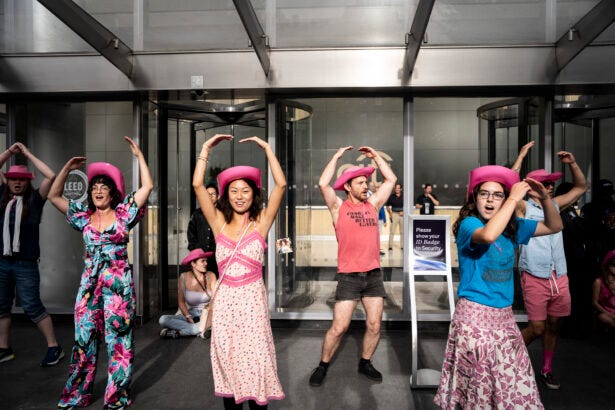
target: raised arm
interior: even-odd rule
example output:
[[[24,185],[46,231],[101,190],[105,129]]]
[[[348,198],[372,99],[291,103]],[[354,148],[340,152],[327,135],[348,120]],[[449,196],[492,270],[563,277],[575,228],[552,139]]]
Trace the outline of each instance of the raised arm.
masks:
[[[19,142],[15,144],[19,147],[21,152],[34,166],[44,177],[40,185],[39,189],[39,193],[42,198],[47,198],[49,191],[54,180],[56,175],[52,169],[46,164],[41,160],[34,155],[24,144]]]
[[[377,151],[370,147],[366,146],[363,146],[358,149],[365,154],[367,158],[369,158],[373,160],[382,175],[384,180],[379,189],[376,193],[368,198],[368,201],[372,203],[378,211],[388,200],[396,184],[397,178],[389,165],[380,155]]]
[[[573,187],[566,193],[553,198],[561,210],[572,204],[579,199],[579,197],[585,193],[587,189],[587,184],[586,179],[581,169],[577,163],[572,153],[564,151],[557,152],[557,154],[560,160],[563,164],[568,164],[573,178]]]
[[[271,191],[267,205],[262,211],[258,228],[260,233],[264,237],[266,236],[277,214],[286,189],[287,183],[286,178],[278,160],[270,145],[259,137],[254,136],[240,140],[240,143],[249,142],[255,143],[265,151],[265,152],[274,181],[274,186]]]
[[[342,157],[345,152],[353,149],[352,145],[344,147],[340,147],[325,167],[319,179],[319,188],[326,204],[333,218],[333,223],[336,223],[337,219],[337,213],[342,203],[342,201],[337,195],[331,185],[331,182],[334,176],[338,160]]]
[[[13,144],[7,149],[1,153],[0,154],[0,167],[2,167],[8,160],[11,156],[19,153],[20,152],[20,148],[17,144]],[[0,173],[0,183],[5,183],[4,176],[3,178],[2,173]]]
[[[135,193],[134,198],[136,203],[139,208],[145,205],[154,185],[149,168],[146,162],[143,154],[138,146],[131,138],[124,136],[125,141],[128,143],[133,154],[137,158],[139,166],[140,182],[140,186]]]
[[[525,180],[530,186],[532,190],[532,196],[535,196],[539,198],[544,214],[544,220],[538,223],[534,236],[539,236],[557,233],[563,229],[563,224],[559,212],[555,206],[546,189],[540,182],[530,178],[525,178]]]
[[[224,218],[222,214],[214,205],[211,200],[204,184],[204,177],[207,166],[208,158],[212,149],[221,142],[225,140],[232,140],[234,136],[230,135],[217,134],[212,137],[203,143],[201,151],[197,158],[195,169],[193,175],[192,185],[201,210],[208,223],[216,236],[219,233],[224,223]],[[221,197],[224,194],[220,192]]]
[[[507,226],[516,209],[518,202],[523,201],[525,194],[530,190],[530,186],[526,181],[521,181],[513,185],[509,197],[506,199],[497,212],[483,227],[475,230],[472,236],[472,242],[479,244],[492,244],[503,233]]]
[[[514,171],[518,173],[520,172],[523,161],[530,149],[531,148],[535,145],[535,141],[530,141],[530,142],[522,146],[522,147],[515,162],[511,168]]]
[[[86,157],[73,157],[66,163],[57,175],[50,188],[47,197],[48,199],[61,213],[66,214],[69,205],[68,201],[62,196],[66,180],[70,171],[81,168],[86,161]]]

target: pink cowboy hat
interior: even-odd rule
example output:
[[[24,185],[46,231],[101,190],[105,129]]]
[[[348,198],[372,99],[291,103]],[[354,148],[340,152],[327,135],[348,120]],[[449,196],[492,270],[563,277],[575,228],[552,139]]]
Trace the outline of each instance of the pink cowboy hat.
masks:
[[[261,189],[261,170],[257,168],[249,166],[236,166],[227,169],[218,174],[217,178],[219,189],[219,193],[220,197],[225,196],[225,189],[228,184],[233,181],[240,179],[244,179],[253,181],[256,185],[257,189]]]
[[[34,179],[34,173],[30,172],[27,166],[23,165],[12,165],[8,170],[8,171],[4,173],[4,177],[8,179],[11,178],[19,178]]]
[[[514,171],[505,167],[497,165],[488,165],[476,168],[470,172],[467,197],[470,198],[475,187],[480,184],[489,181],[501,183],[510,191],[510,190],[514,184],[520,181],[519,175]]]
[[[95,162],[88,165],[87,170],[87,177],[90,184],[94,177],[100,175],[104,175],[110,178],[115,184],[123,199],[125,193],[125,189],[124,178],[120,170],[116,167],[111,164],[104,162]]]
[[[559,172],[555,172],[550,174],[544,169],[540,169],[529,172],[526,177],[534,179],[540,182],[553,182],[563,177],[563,173]]]
[[[601,267],[604,269],[612,259],[615,259],[615,250],[612,250],[608,252],[603,259],[602,264],[601,262]]]
[[[181,264],[184,265],[189,265],[190,263],[191,262],[200,258],[207,258],[212,256],[214,254],[211,251],[207,252],[200,248],[197,248],[190,251],[190,253],[182,260]]]
[[[375,168],[370,166],[364,167],[354,166],[347,169],[338,177],[333,186],[333,189],[339,191],[344,190],[344,184],[352,179],[361,176],[365,176],[367,179],[374,172]]]

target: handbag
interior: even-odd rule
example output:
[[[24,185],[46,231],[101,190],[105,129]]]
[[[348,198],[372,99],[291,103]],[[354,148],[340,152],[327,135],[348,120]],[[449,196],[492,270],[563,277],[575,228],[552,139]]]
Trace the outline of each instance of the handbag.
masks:
[[[210,310],[213,306],[213,302],[218,290],[221,283],[229,266],[231,261],[235,255],[237,250],[247,231],[253,222],[252,222],[245,228],[236,244],[234,249],[223,272],[216,283],[212,296],[208,304],[203,309],[200,318],[199,325],[200,337],[204,337],[204,334],[207,329],[211,327],[211,319]]]

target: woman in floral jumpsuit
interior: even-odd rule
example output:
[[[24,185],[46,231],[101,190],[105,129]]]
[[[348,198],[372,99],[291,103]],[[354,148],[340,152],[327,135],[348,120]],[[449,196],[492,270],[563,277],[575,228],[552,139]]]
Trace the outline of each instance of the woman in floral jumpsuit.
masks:
[[[130,231],[144,215],[146,201],[153,187],[152,178],[142,153],[136,144],[129,137],[124,137],[138,161],[141,181],[141,188],[125,196],[123,177],[119,169],[108,163],[93,163],[88,166],[88,204],[65,200],[62,196],[65,181],[70,171],[80,168],[87,159],[83,157],[73,157],[65,165],[58,175],[49,193],[49,199],[56,208],[65,214],[70,225],[75,229],[82,231],[85,244],[85,264],[75,304],[75,341],[72,352],[69,377],[58,404],[58,408],[85,407],[93,402],[92,394],[96,370],[98,343],[103,336],[107,345],[108,367],[108,379],[104,399],[104,409],[123,408],[132,404],[129,395],[134,355],[134,342],[133,329],[136,301],[131,268],[128,262],[127,247]]]

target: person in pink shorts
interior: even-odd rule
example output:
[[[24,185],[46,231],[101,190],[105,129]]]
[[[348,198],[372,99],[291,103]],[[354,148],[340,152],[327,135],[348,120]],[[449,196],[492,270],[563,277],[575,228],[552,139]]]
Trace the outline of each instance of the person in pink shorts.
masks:
[[[526,346],[539,337],[543,337],[543,359],[539,378],[548,389],[560,389],[560,383],[554,375],[552,369],[552,363],[558,337],[558,330],[561,318],[571,314],[571,302],[562,232],[531,239],[527,245],[521,245],[518,266],[521,273],[521,282],[529,323],[522,333]],[[560,172],[548,173],[544,168],[527,173],[527,178],[535,179],[544,185],[558,210],[566,208],[578,200],[587,188],[585,176],[572,153],[560,150],[557,154],[562,164],[568,164],[573,180],[573,187],[566,193],[553,197],[555,182],[564,175]],[[544,220],[544,211],[541,202],[530,191],[528,200],[520,202],[515,214],[519,217],[539,221]],[[515,171],[519,170],[523,158],[532,144],[523,147],[513,167]]]

